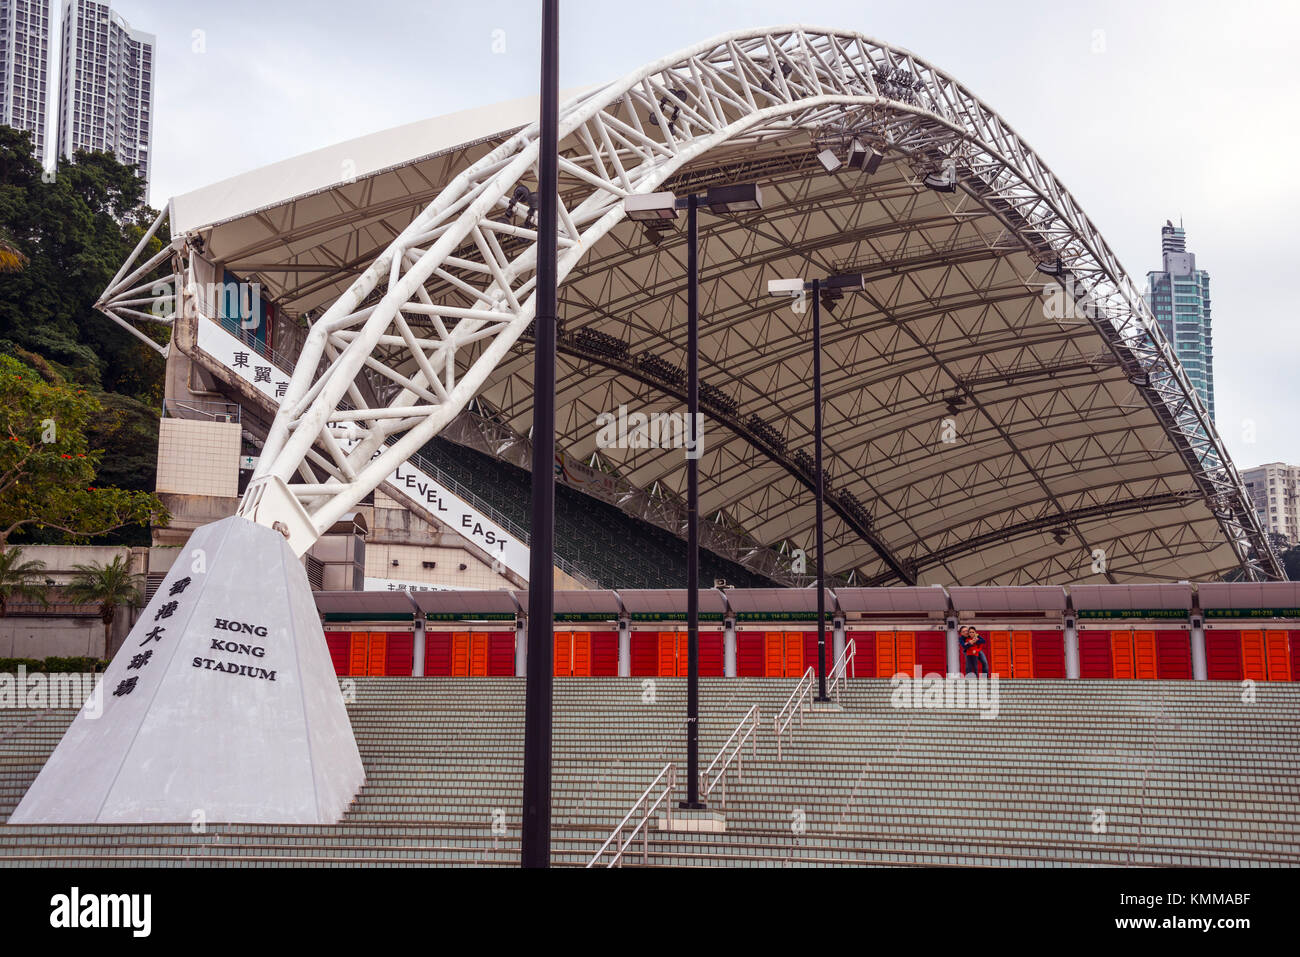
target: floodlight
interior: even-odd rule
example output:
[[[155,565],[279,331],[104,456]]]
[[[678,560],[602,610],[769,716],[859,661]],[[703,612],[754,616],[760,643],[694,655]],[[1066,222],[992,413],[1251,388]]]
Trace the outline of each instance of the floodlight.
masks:
[[[842,161],[837,157],[833,150],[827,148],[817,154],[817,158],[827,173],[834,172],[843,165]]]
[[[831,290],[839,290],[860,291],[866,288],[865,277],[861,274],[842,274],[829,277],[821,283],[823,288]]]
[[[761,192],[758,184],[751,183],[708,188],[701,204],[716,214],[756,211],[762,208]]]
[[[774,279],[768,281],[768,294],[773,296],[794,297],[802,295],[805,289],[805,284],[802,278],[794,279]]]
[[[677,198],[672,191],[639,194],[626,197],[624,201],[625,211],[629,219],[636,221],[655,221],[676,219],[677,213]]]
[[[1061,258],[1057,257],[1049,261],[1040,261],[1036,263],[1036,270],[1043,274],[1056,277],[1062,275],[1064,271],[1064,267]]]
[[[953,166],[946,165],[940,172],[926,175],[923,180],[924,185],[938,192],[953,193],[956,188],[956,172]]]

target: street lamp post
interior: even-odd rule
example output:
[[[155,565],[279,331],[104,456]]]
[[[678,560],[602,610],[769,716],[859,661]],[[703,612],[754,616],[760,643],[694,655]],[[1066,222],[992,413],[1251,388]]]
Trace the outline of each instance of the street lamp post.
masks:
[[[521,863],[526,868],[548,868],[550,861],[553,634],[554,460],[556,321],[557,302],[558,78],[558,0],[543,0],[540,130],[537,285],[536,292],[532,494],[527,649]]]
[[[702,207],[716,214],[759,210],[762,205],[760,189],[755,183],[711,188],[704,193],[678,197],[671,192],[635,195],[625,199],[625,211],[629,219],[658,225],[661,229],[676,218],[678,210],[687,209],[687,381],[688,442],[687,447],[687,614],[688,618],[687,729],[687,796],[680,806],[691,810],[705,807],[699,798],[698,749],[699,715],[698,684],[699,593],[699,537],[698,464],[700,452],[698,378],[698,285],[698,212]]]
[[[808,292],[812,294],[813,324],[814,434],[815,522],[815,550],[818,621],[818,692],[816,701],[829,702],[826,686],[826,655],[824,545],[824,490],[821,318],[821,300],[824,292],[837,298],[846,290],[863,290],[866,280],[859,274],[844,274],[823,279],[815,278],[809,282],[799,279],[769,281],[768,294],[796,298],[795,312],[802,312]]]

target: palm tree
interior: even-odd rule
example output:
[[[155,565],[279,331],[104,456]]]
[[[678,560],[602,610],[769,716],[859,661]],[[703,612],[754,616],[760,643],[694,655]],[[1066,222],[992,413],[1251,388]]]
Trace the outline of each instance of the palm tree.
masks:
[[[123,604],[136,608],[144,602],[140,586],[143,576],[131,573],[124,557],[119,555],[107,564],[74,565],[77,574],[64,589],[64,594],[76,603],[99,604],[102,620],[105,626],[105,655],[111,653],[111,629],[117,606]]]
[[[8,604],[11,599],[20,598],[40,603],[44,607],[49,607],[44,586],[32,580],[31,576],[45,569],[45,564],[40,561],[22,561],[23,548],[16,546],[0,551],[0,618],[6,614]]]

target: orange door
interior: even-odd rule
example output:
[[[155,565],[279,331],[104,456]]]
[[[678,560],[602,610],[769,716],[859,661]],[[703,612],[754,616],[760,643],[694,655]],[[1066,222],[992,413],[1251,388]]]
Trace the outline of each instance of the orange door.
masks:
[[[916,645],[914,632],[897,632],[895,638],[896,672],[906,673],[909,677],[913,677],[916,660]]]
[[[351,634],[351,640],[349,660],[349,675],[362,676],[367,675],[369,633],[355,633]]]
[[[583,633],[573,633],[572,657],[573,667],[573,675],[578,676],[591,676],[591,635],[588,631]]]
[[[1266,655],[1264,635],[1263,631],[1243,631],[1241,635],[1242,647],[1243,672],[1245,678],[1262,681],[1267,679]]]
[[[1013,677],[1015,673],[1011,632],[1005,631],[995,631],[988,634],[989,662],[992,674],[996,674],[1003,678]]]
[[[1032,632],[1024,631],[1017,631],[1010,634],[1012,663],[1011,674],[1013,678],[1033,678],[1032,640]]]
[[[1135,678],[1132,631],[1111,631],[1112,655],[1114,666],[1114,677],[1128,679]]]
[[[452,633],[452,666],[451,675],[456,676],[468,676],[470,672],[470,653],[471,633]]]
[[[1269,681],[1290,681],[1290,651],[1287,631],[1271,630],[1265,633],[1266,659],[1266,668]]]
[[[1157,679],[1157,652],[1156,633],[1152,631],[1133,631],[1133,640],[1134,678],[1152,680]]]
[[[892,678],[896,671],[896,651],[895,634],[891,632],[876,632],[876,677]]]
[[[368,665],[367,674],[375,676],[386,675],[386,633],[369,633]]]
[[[489,638],[488,633],[472,633],[470,645],[470,674],[474,676],[486,676],[488,671],[488,660]]]
[[[565,677],[572,675],[572,634],[568,632],[556,632],[554,638],[554,675]]]
[[[785,644],[783,632],[770,632],[764,634],[765,663],[764,668],[764,675],[768,677],[783,677],[785,672]]]
[[[785,677],[802,677],[805,670],[803,640],[803,636],[801,632],[784,633],[784,653]]]
[[[677,676],[677,656],[676,652],[677,638],[677,632],[660,632],[659,636],[658,675],[663,676]]]

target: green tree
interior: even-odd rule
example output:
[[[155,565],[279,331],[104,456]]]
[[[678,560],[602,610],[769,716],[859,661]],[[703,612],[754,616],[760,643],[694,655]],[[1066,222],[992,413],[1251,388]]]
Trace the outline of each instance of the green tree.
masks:
[[[104,452],[90,448],[86,433],[88,420],[101,408],[97,400],[83,389],[74,388],[56,380],[51,382],[10,356],[0,355],[0,551],[14,534],[41,531],[57,532],[63,540],[82,541],[132,524],[165,525],[169,517],[158,496],[142,491],[95,487],[96,470]]]
[[[33,576],[45,569],[44,563],[37,560],[23,561],[23,548],[14,547],[0,552],[0,617],[5,617],[9,602],[15,598],[20,598],[37,602],[44,606],[48,606],[44,585],[34,580]]]
[[[99,605],[102,621],[105,627],[105,654],[111,650],[111,630],[117,607],[124,604],[134,608],[144,603],[141,588],[142,576],[130,572],[126,560],[121,556],[116,556],[111,562],[104,564],[93,563],[75,565],[76,575],[64,589],[64,594],[74,602]]]

